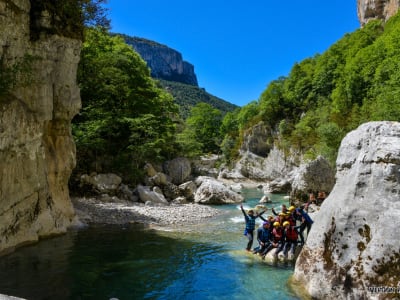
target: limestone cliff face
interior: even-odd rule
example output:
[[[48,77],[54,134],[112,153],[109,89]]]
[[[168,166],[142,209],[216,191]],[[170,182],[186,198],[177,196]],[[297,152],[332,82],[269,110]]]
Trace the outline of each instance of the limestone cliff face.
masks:
[[[164,45],[155,42],[140,38],[125,37],[126,42],[131,45],[141,56],[147,63],[151,71],[152,77],[166,80],[179,82],[191,85],[198,86],[197,76],[194,72],[194,66],[191,64],[183,60],[181,53]]]
[[[5,65],[12,65],[28,54],[32,57],[32,73],[33,81],[24,85],[18,85],[6,96],[0,97],[0,253],[5,253],[24,243],[35,241],[42,237],[64,232],[74,219],[74,211],[69,197],[68,182],[71,171],[75,164],[75,146],[71,135],[70,121],[80,108],[80,97],[76,79],[76,73],[79,60],[81,42],[76,40],[54,35],[44,34],[34,41],[31,40],[30,23],[30,0],[0,0],[0,55]],[[43,17],[40,26],[50,26]]]
[[[313,225],[305,245],[296,263],[294,277],[306,289],[313,299],[383,299],[389,296],[396,296],[398,285],[400,281],[400,241],[398,237],[398,222],[400,215],[400,122],[371,122],[362,125],[356,130],[349,133],[342,141],[337,160],[336,183],[331,193],[323,203]],[[395,288],[388,294],[382,291],[371,293],[370,287],[380,287]]]
[[[365,25],[369,20],[374,19],[379,19],[386,20],[395,14],[396,14],[399,9],[400,4],[400,0],[358,0],[357,2],[358,16],[361,26]]]

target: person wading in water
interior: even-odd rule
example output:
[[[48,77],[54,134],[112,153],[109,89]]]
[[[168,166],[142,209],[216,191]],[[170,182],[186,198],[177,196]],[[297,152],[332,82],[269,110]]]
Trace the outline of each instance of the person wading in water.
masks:
[[[252,248],[254,238],[255,222],[259,216],[262,220],[266,221],[268,221],[261,216],[266,210],[263,211],[259,214],[255,215],[253,210],[249,210],[247,214],[243,208],[243,205],[240,205],[241,210],[244,216],[245,220],[246,228],[245,226],[244,234],[248,239],[248,243],[246,249],[247,251],[251,251],[251,246]]]

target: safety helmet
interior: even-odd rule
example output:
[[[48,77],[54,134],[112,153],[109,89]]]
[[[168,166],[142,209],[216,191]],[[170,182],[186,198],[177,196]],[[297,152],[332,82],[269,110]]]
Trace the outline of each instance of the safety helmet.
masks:
[[[278,222],[274,222],[273,226],[276,227],[280,226],[280,223]]]
[[[290,223],[289,221],[285,221],[283,224],[284,227],[291,224]]]
[[[288,210],[291,212],[293,212],[295,210],[295,206],[290,206]]]

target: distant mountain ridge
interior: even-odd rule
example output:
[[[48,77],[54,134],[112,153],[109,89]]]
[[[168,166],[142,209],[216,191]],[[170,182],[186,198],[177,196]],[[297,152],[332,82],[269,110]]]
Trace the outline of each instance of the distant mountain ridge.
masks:
[[[160,43],[142,38],[129,36],[122,34],[116,34],[123,38],[127,44],[132,46],[146,62],[151,71],[151,76],[159,81],[162,86],[174,97],[175,101],[180,106],[180,115],[184,120],[189,115],[190,109],[198,103],[203,102],[209,104],[215,108],[219,109],[223,114],[235,110],[238,106],[220,98],[208,93],[205,89],[198,86],[197,76],[194,71],[194,66],[188,62],[184,61],[181,53]]]
[[[151,76],[154,78],[183,83],[195,86],[198,86],[197,76],[194,71],[194,66],[188,62],[183,60],[181,53],[169,47],[153,41],[142,38],[129,36],[121,34],[119,35],[124,38],[125,42],[133,47],[147,63],[147,64],[151,70]]]

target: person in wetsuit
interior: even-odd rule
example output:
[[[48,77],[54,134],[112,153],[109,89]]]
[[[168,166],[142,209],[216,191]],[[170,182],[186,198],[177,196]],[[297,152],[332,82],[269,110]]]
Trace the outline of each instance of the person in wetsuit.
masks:
[[[257,240],[259,244],[259,246],[257,250],[253,251],[254,254],[258,253],[258,254],[262,256],[263,252],[268,249],[271,245],[272,241],[272,236],[271,223],[267,221],[264,221],[262,227],[258,228],[257,231]]]
[[[248,238],[248,242],[246,248],[247,251],[251,251],[251,246],[252,248],[254,238],[255,222],[259,216],[262,220],[267,221],[261,216],[265,211],[265,210],[259,214],[254,214],[254,210],[249,210],[247,214],[243,208],[243,205],[240,205],[240,207],[245,219],[245,226],[244,235]]]

